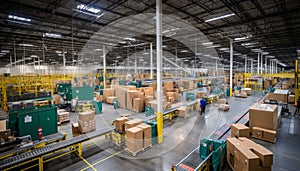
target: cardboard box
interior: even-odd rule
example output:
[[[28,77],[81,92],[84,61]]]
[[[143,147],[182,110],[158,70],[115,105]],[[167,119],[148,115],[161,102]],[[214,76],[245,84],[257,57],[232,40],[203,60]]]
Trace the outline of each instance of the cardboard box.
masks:
[[[236,148],[237,152],[235,157],[241,164],[243,169],[250,171],[257,171],[257,169],[259,165],[260,160],[258,156],[254,153],[245,145],[240,145],[242,146],[236,146]]]
[[[90,110],[88,111],[78,113],[78,120],[83,122],[92,120],[96,119],[94,118],[95,112],[95,111]]]
[[[151,146],[152,142],[152,133],[151,126],[147,124],[143,123],[138,125],[137,126],[137,127],[143,130],[143,147],[145,148]]]
[[[282,102],[287,103],[288,101],[288,96],[289,90],[279,90],[277,89],[273,92],[275,93],[269,93],[269,99],[272,100],[276,100],[278,102]]]
[[[268,141],[275,143],[276,139],[276,131],[262,128],[258,127],[253,127],[253,132],[254,132],[256,133],[251,135],[255,138],[256,138]]]
[[[135,97],[136,99],[138,92],[137,90],[130,90],[128,91],[127,92],[127,98],[126,105],[127,109],[132,110],[133,110],[133,101]]]
[[[229,105],[225,104],[221,104],[218,106],[218,110],[228,111],[229,109]],[[200,108],[200,107],[199,106],[199,108]]]
[[[178,116],[179,117],[187,118],[188,116],[188,112],[186,107],[179,107],[181,108],[177,108]]]
[[[114,99],[115,100],[118,100],[116,96],[111,96],[106,98],[106,103],[113,104]]]
[[[152,89],[154,90],[152,91],[157,90],[157,83],[150,83],[149,86],[150,87],[154,88]]]
[[[60,104],[61,102],[61,96],[59,95],[55,95],[54,98],[54,104]]]
[[[174,83],[172,82],[165,82],[164,81],[163,86],[166,90],[173,90],[174,88]]]
[[[251,132],[253,127],[258,127],[273,130],[277,130],[278,120],[278,109],[277,105],[265,104],[257,103],[250,107],[249,110],[249,122],[250,130]]]
[[[137,127],[133,127],[128,129],[127,128],[126,137],[126,145],[128,149],[132,152],[136,152],[142,149],[143,147],[143,141],[142,139],[143,133],[142,129],[141,129]]]
[[[130,120],[126,122],[125,123],[125,130],[126,132],[128,128],[129,129],[138,125],[144,122],[142,121],[144,120],[138,119],[132,119],[134,120]]]
[[[0,120],[0,131],[5,131],[6,129],[6,120]]]
[[[249,127],[246,126],[242,124],[238,123],[236,124],[232,124],[231,127],[231,137],[249,137]]]
[[[149,102],[154,100],[153,96],[145,96],[145,101],[144,99],[145,105],[146,106],[150,106]]]
[[[103,100],[106,101],[106,98],[112,96],[113,96],[114,92],[113,94],[113,89],[103,89]]]
[[[80,134],[80,131],[78,122],[74,123],[72,123],[72,131],[73,137],[74,137]]]
[[[94,120],[84,121],[80,121],[80,120],[78,121],[79,125],[80,132],[82,133],[86,133],[96,130],[95,119]]]
[[[153,96],[153,87],[145,87],[144,90],[144,95],[147,96]]]
[[[60,112],[58,113],[57,114],[58,118],[58,122],[62,123],[63,122],[70,121],[70,113],[68,112]]]
[[[115,129],[122,132],[125,132],[125,122],[129,121],[129,118],[125,117],[120,117],[122,118],[116,118],[114,123],[115,125]]]
[[[126,109],[127,108],[126,103],[127,98],[126,98],[127,96],[127,92],[126,94],[127,90],[123,87],[125,86],[120,86],[120,87],[115,89],[116,91],[116,96],[119,102],[119,106],[122,108]]]
[[[227,100],[225,99],[219,99],[218,102],[220,104],[226,104],[227,102]]]
[[[259,130],[259,127],[253,127],[252,130],[252,137],[260,139],[264,138],[263,137],[263,132],[260,128]]]
[[[246,98],[247,97],[247,93],[245,92],[241,92],[240,95],[240,97],[242,97]]]
[[[241,92],[247,93],[247,95],[251,96],[252,94],[252,89],[250,88],[243,88],[242,87]]]
[[[144,111],[145,107],[144,104],[144,100],[141,98],[134,98],[133,103],[133,111],[137,112],[141,112]]]

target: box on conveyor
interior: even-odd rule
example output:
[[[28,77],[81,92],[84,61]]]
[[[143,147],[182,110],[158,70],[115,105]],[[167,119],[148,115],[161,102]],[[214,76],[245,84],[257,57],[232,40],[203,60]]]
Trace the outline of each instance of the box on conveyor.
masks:
[[[188,116],[188,112],[187,107],[179,107],[178,109],[177,107],[178,117],[180,117],[187,118]]]
[[[250,132],[251,132],[253,127],[259,127],[271,130],[277,130],[278,123],[278,109],[277,105],[267,104],[255,103],[254,105],[249,108],[249,122]]]
[[[246,126],[242,124],[238,123],[236,124],[231,124],[231,137],[237,137],[235,138],[244,137],[249,137],[249,127]]]
[[[92,120],[96,119],[94,118],[95,112],[96,111],[89,110],[87,111],[78,113],[78,120],[83,122]]]
[[[134,98],[133,101],[133,111],[137,112],[141,112],[144,111],[145,108],[144,103],[144,99],[140,98]]]
[[[252,141],[247,138],[243,137],[237,138],[233,137],[231,138],[227,138],[227,160],[230,167],[234,170],[245,170],[249,171],[264,170],[271,170],[271,167],[273,163],[273,153],[260,145]]]
[[[82,133],[86,133],[96,130],[96,126],[95,119],[91,120],[85,121],[80,121],[80,120],[78,121],[79,125],[80,132]]]
[[[125,122],[129,121],[129,118],[125,117],[120,117],[122,118],[116,118],[114,124],[115,122],[115,129],[122,132],[125,132]]]
[[[72,131],[73,137],[74,137],[80,134],[80,131],[78,122],[74,123],[72,123]]]
[[[126,106],[128,110],[133,110],[133,103],[134,97],[135,99],[138,95],[138,91],[136,90],[128,90],[127,93],[126,97],[127,95]]]
[[[126,109],[127,108],[126,103],[127,97],[126,99],[127,92],[126,94],[127,90],[123,87],[125,86],[120,86],[120,87],[115,89],[116,91],[116,96],[118,99],[119,103],[119,107]]]

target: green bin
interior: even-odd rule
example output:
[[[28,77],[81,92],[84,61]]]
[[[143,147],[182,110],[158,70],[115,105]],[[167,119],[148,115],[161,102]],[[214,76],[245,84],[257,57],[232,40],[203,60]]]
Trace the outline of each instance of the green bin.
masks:
[[[209,155],[210,151],[210,147],[211,147],[213,143],[212,140],[205,138],[201,140],[200,141],[200,146],[199,150],[200,158],[203,159],[204,159]]]
[[[96,109],[95,113],[98,114],[102,113],[102,102],[100,101],[94,101],[95,107],[95,111]]]
[[[151,132],[152,140],[152,145],[157,143],[157,123],[153,121],[144,121],[144,123],[151,125],[151,129],[152,133]]]
[[[114,109],[118,109],[119,108],[119,104],[118,100],[115,100],[113,101]]]

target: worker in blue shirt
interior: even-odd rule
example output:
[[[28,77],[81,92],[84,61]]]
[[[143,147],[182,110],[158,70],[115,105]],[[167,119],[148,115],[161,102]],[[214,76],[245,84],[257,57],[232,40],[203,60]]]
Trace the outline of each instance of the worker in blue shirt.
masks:
[[[206,104],[206,100],[203,98],[200,99],[200,103],[201,113],[200,111],[201,117],[203,113],[205,113]]]

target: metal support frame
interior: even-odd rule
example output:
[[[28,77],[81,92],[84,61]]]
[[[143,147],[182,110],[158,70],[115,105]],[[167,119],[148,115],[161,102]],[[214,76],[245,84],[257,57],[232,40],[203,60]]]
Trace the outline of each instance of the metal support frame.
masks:
[[[263,72],[263,54],[261,52],[261,69],[260,67],[261,71],[260,73],[262,74]]]
[[[233,75],[233,41],[234,40],[230,39],[230,96],[232,96],[233,81],[232,79]]]
[[[257,73],[260,74],[260,53],[258,53],[258,57],[257,62],[258,60],[257,67]]]
[[[157,61],[157,92],[158,96],[157,103],[158,103],[157,108],[157,122],[158,138],[157,140],[159,144],[163,142],[163,117],[162,98],[162,53],[162,1],[160,0],[156,0],[156,41]]]
[[[295,63],[295,90],[294,88],[295,96],[295,102],[297,102],[299,97],[299,87],[298,72],[299,71],[298,64],[298,60],[296,60]]]
[[[253,72],[253,59],[251,59],[251,64],[250,71],[252,75]]]
[[[103,45],[103,52],[102,50],[103,54],[103,84],[105,85],[103,85],[105,89],[106,87],[106,58],[105,45]]]
[[[245,57],[245,73],[247,73],[247,57]]]
[[[150,79],[153,79],[153,50],[152,43],[150,43]]]

